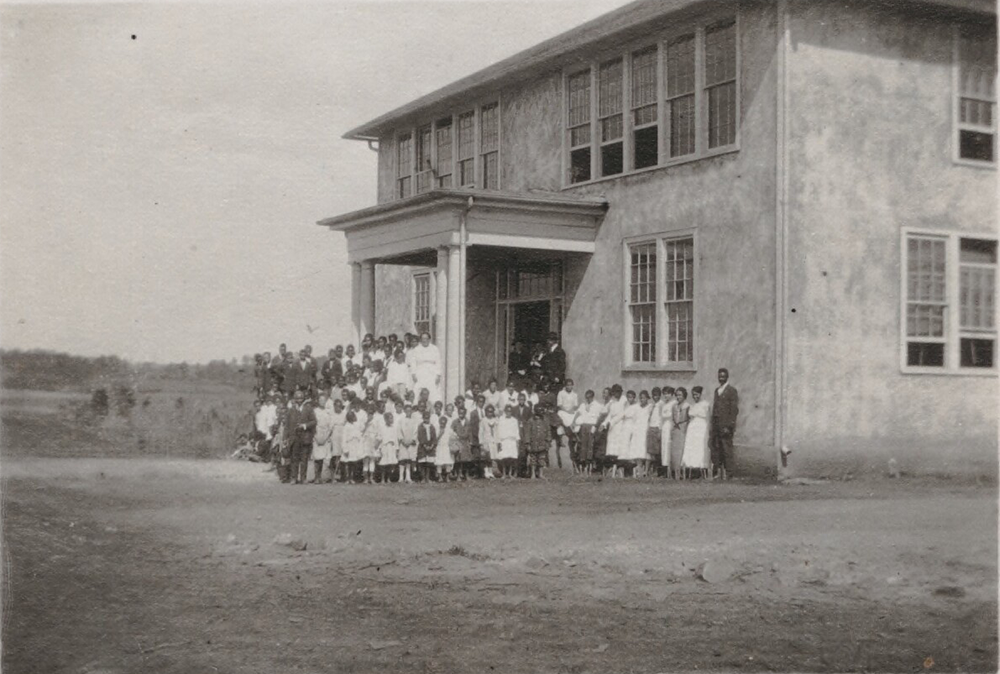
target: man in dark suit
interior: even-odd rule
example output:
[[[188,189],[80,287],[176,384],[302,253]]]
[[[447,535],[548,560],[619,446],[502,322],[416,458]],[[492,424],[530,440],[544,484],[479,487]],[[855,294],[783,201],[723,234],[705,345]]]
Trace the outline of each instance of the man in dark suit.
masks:
[[[541,360],[541,374],[550,384],[555,386],[557,391],[562,386],[565,380],[567,366],[565,353],[559,344],[559,336],[554,332],[550,332],[548,336],[548,348]]]
[[[286,431],[290,448],[291,460],[291,476],[296,484],[305,484],[308,465],[311,454],[316,423],[316,418],[311,405],[305,401],[305,392],[300,389],[294,392],[293,405],[288,409],[286,421]]]
[[[518,474],[522,476],[527,476],[527,447],[524,442],[526,425],[532,420],[533,412],[531,404],[527,401],[527,397],[524,392],[520,392],[517,397],[518,403],[513,409],[512,416],[518,420],[519,431],[521,439],[519,445],[518,468]]]
[[[715,392],[712,410],[710,436],[711,460],[721,479],[726,480],[733,474],[733,439],[739,411],[739,402],[737,390],[729,384],[729,371],[722,367],[718,372],[718,380],[720,385]]]
[[[327,360],[323,364],[320,375],[321,381],[328,388],[332,388],[340,377],[344,375],[341,358],[337,356],[336,349],[330,349]]]

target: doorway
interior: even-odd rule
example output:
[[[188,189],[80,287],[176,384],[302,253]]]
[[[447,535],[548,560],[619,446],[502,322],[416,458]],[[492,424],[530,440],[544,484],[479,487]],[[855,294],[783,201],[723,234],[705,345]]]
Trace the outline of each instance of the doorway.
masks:
[[[545,345],[550,328],[550,300],[520,303],[513,305],[514,310],[513,325],[513,342],[522,342],[530,354],[540,345]]]

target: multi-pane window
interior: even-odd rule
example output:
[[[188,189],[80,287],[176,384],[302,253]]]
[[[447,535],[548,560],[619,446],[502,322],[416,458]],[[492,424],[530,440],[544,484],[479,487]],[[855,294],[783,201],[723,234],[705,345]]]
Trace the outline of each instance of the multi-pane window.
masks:
[[[695,110],[695,87],[695,35],[691,34],[677,38],[668,44],[666,50],[666,104],[670,130],[669,143],[669,157],[677,157],[694,153],[696,144]]]
[[[453,161],[452,119],[448,117],[438,121],[435,125],[435,134],[437,153],[437,187],[448,188],[452,186]]]
[[[413,165],[413,157],[412,153],[413,149],[412,138],[411,134],[407,133],[398,136],[397,143],[397,198],[404,198],[411,195]]]
[[[904,236],[904,287],[903,317],[904,329],[903,364],[906,369],[949,371],[954,372],[995,369],[997,336],[996,306],[997,242],[995,238],[975,238],[946,233],[906,232]]]
[[[693,362],[694,290],[694,250],[693,239],[687,238],[664,241],[664,298],[667,329],[666,340],[666,361],[672,363]]]
[[[457,142],[458,148],[458,163],[457,167],[459,187],[474,186],[475,182],[475,111],[470,111],[458,116]]]
[[[498,178],[499,166],[498,161],[499,139],[499,116],[497,103],[482,106],[480,113],[480,138],[481,170],[482,176],[481,187],[485,189],[497,189],[499,183]]]
[[[569,77],[567,81],[568,97],[568,124],[570,164],[569,175],[569,182],[574,183],[590,180],[591,176],[591,72],[587,70]]]
[[[633,168],[638,169],[654,166],[658,163],[658,141],[657,70],[657,47],[653,46],[634,53],[631,60],[631,74],[632,94],[631,99],[633,138]]]
[[[419,335],[424,332],[433,333],[432,290],[432,275],[429,271],[413,275],[413,322],[414,332]]]
[[[694,238],[692,234],[677,235],[673,234],[630,243],[626,247],[627,365],[684,368],[693,367],[695,354],[694,335],[694,285],[695,269]]]
[[[432,129],[429,124],[417,130],[415,155],[416,171],[416,193],[421,193],[430,190],[433,186],[433,168],[431,152],[432,142]]]
[[[996,39],[994,31],[964,27],[958,31],[958,81],[956,89],[958,114],[957,119],[957,150],[959,159],[993,163],[996,159],[996,92],[995,83],[997,74],[996,49]]]
[[[598,73],[598,113],[600,142],[599,169],[600,176],[616,175],[624,171],[623,136],[623,61],[619,58],[600,65]]]
[[[734,20],[709,27],[705,32],[705,94],[708,110],[708,148],[716,148],[734,143],[736,139],[736,30]]]
[[[629,249],[629,277],[628,308],[631,325],[631,363],[654,363],[656,359],[656,293],[657,243],[651,242],[632,245]]]
[[[707,18],[680,33],[669,34],[656,44],[639,46],[565,77],[567,185],[644,169],[688,161],[739,148],[739,45],[737,16]]]

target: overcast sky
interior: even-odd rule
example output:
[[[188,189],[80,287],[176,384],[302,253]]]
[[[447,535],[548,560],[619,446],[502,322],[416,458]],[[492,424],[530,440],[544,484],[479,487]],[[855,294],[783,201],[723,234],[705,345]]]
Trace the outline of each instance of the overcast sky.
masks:
[[[340,139],[343,131],[622,4],[627,0],[538,0],[531,2],[334,2],[307,4],[150,4],[2,5],[0,9],[0,341],[4,348],[44,348],[84,355],[115,354],[134,360],[201,362],[310,342],[321,351],[349,337],[349,274],[342,236],[316,226],[315,221],[375,203],[376,155],[363,143]]]

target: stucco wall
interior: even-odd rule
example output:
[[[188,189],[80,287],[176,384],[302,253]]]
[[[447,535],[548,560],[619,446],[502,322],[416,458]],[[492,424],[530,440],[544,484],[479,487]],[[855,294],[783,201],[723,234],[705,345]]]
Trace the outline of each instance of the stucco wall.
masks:
[[[951,161],[952,49],[950,22],[941,16],[894,12],[877,2],[791,2],[791,53],[789,59],[789,222],[787,443],[793,448],[792,467],[805,473],[842,473],[885,469],[888,458],[895,457],[905,472],[994,472],[996,467],[997,385],[996,377],[912,375],[900,373],[900,227],[914,226],[970,232],[995,231],[995,171],[958,166]]]
[[[597,251],[589,261],[572,261],[567,272],[571,301],[563,330],[570,372],[580,388],[599,389],[616,382],[636,390],[658,385],[715,388],[717,368],[727,367],[742,399],[736,442],[746,448],[742,455],[771,466],[776,464],[773,442],[774,377],[775,143],[776,108],[775,73],[776,16],[773,3],[741,2],[741,148],[735,153],[569,190],[573,193],[606,196],[611,206],[598,234]],[[627,236],[695,229],[698,275],[695,281],[696,370],[692,372],[623,372],[625,329],[622,240]]]

